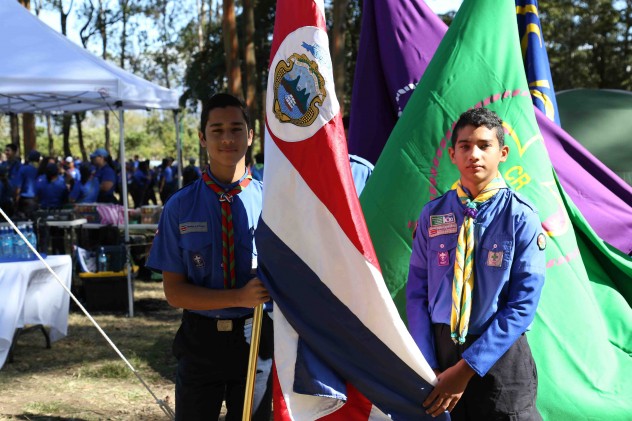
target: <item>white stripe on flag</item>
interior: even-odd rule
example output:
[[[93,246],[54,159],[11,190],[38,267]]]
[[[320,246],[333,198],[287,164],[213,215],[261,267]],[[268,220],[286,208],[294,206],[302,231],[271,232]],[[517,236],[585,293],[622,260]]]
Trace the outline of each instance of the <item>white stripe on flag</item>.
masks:
[[[297,355],[298,335],[286,319],[277,305],[274,309],[274,353],[275,365],[281,390],[290,416],[292,420],[315,420],[331,413],[343,406],[343,401],[335,399],[294,393],[293,388]]]
[[[262,218],[272,231],[307,264],[336,297],[356,315],[362,323],[378,337],[400,359],[430,384],[435,384],[436,377],[404,325],[391,298],[380,272],[362,255],[340,227],[331,213],[314,194],[297,171],[278,148],[272,139],[268,138],[266,142],[266,166],[270,169],[266,179]],[[375,306],[384,303],[381,308]]]

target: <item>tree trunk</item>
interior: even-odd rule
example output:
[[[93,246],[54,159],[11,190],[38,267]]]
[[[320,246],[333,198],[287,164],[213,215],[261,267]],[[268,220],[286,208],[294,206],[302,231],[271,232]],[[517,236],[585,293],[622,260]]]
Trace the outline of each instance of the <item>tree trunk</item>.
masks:
[[[68,144],[69,146],[69,141],[72,122],[72,114],[65,113],[63,116],[62,123],[62,132],[63,146],[65,152]]]
[[[70,7],[67,12],[64,11],[63,0],[59,0],[56,4],[60,15],[60,23],[61,31],[64,36],[67,36],[67,19],[69,14],[72,7],[72,1]],[[62,139],[62,147],[66,157],[70,154],[65,152],[70,151],[69,135],[72,116],[68,115],[69,116],[64,115],[64,119],[63,122],[67,127],[64,133],[65,133]],[[49,153],[52,156],[54,148],[51,145]]]
[[[205,0],[196,0],[196,4],[198,12],[198,26],[197,30],[198,40],[198,51],[202,51],[204,46],[205,34],[204,26],[205,28],[205,7],[206,5]]]
[[[243,93],[240,68],[238,54],[238,39],[236,26],[235,7],[235,0],[223,0],[223,16],[222,23],[225,52],[226,70],[228,81],[228,92],[239,97],[243,97]]]
[[[121,49],[120,60],[119,65],[121,69],[125,69],[126,45],[127,31],[127,27],[129,16],[129,0],[120,0],[119,3],[121,11],[121,21],[122,26],[121,35],[121,42],[120,40]]]
[[[244,49],[245,59],[246,95],[245,102],[250,112],[253,129],[257,126],[255,121],[259,120],[258,105],[256,98],[257,92],[257,73],[254,38],[255,32],[254,7],[254,0],[243,0],[243,11],[245,19],[245,45]],[[253,147],[248,149],[248,159],[251,159]]]
[[[110,143],[111,141],[109,124],[110,118],[109,111],[105,109],[104,114],[104,120],[105,140],[104,147],[109,153],[110,149]]]
[[[102,42],[102,57],[105,61],[107,58],[107,43],[108,39],[107,32],[107,21],[106,10],[102,0],[99,0],[99,6],[97,18],[97,24],[101,38]],[[104,128],[105,142],[104,147],[109,153],[110,147],[110,139],[109,116],[109,111],[105,110],[104,113]]]
[[[347,4],[348,0],[334,0],[333,5],[332,49],[331,53],[333,64],[333,73],[336,95],[341,108],[341,114],[344,115],[345,93],[345,66],[346,62],[345,53],[345,29]]]
[[[26,156],[31,149],[36,149],[36,137],[35,120],[35,116],[31,113],[23,113],[22,123],[23,125],[24,151],[24,156]],[[21,5],[30,10],[30,0],[18,0]]]
[[[50,114],[46,114],[47,133],[48,141],[48,156],[52,156],[54,148],[54,139],[52,127],[52,123]]]
[[[20,149],[20,144],[19,117],[17,114],[11,113],[10,116],[10,121],[11,143],[15,143],[18,147],[18,153]]]
[[[24,155],[26,157],[31,150],[37,149],[36,140],[35,118],[34,114],[30,113],[23,113],[22,121],[23,123]]]
[[[82,128],[82,123],[84,116],[85,118],[85,114],[84,112],[82,117],[82,113],[75,113],[75,117],[77,129],[78,137],[78,142],[81,150],[83,151],[85,150],[84,143]],[[65,156],[73,156],[69,148],[66,152],[65,150]]]

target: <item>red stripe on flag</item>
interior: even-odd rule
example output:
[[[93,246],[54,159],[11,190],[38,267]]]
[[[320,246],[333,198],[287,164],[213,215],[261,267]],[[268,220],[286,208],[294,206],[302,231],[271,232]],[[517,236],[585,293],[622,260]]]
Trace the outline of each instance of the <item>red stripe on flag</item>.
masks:
[[[272,130],[268,130],[273,141],[298,172],[313,192],[332,214],[349,239],[371,264],[379,269],[379,264],[368,231],[353,182],[341,117],[338,114],[310,138],[299,142],[286,142],[275,136]]]
[[[309,1],[301,0],[301,2],[295,0],[287,1],[279,0],[277,4],[274,30],[270,56],[270,63],[272,62],[280,44],[284,41],[288,34],[303,26],[315,26],[326,31],[326,23],[321,11],[316,5],[316,1]]]
[[[367,421],[370,415],[372,408],[372,403],[365,397],[351,384],[347,384],[347,402],[338,410],[324,417],[318,419],[318,421]],[[283,394],[278,377],[275,364],[273,364],[272,372],[273,376],[273,413],[275,421],[288,421],[292,419],[289,413]]]
[[[276,363],[273,363],[272,371],[273,377],[273,413],[275,421],[286,421],[291,420],[287,406],[287,405],[284,399],[283,394],[278,377],[276,367]]]
[[[367,421],[370,415],[372,408],[372,403],[365,397],[352,385],[347,382],[347,402],[338,410],[331,414],[321,418],[319,418],[319,421]]]

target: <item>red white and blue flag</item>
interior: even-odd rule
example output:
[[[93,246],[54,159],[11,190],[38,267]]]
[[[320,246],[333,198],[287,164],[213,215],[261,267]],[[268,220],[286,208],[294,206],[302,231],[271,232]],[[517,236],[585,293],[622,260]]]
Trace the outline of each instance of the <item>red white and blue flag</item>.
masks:
[[[421,420],[428,417],[422,405],[436,378],[403,323],[384,283],[354,187],[339,106],[335,94],[325,21],[323,0],[278,0],[270,63],[266,108],[266,167],[262,217],[256,233],[259,272],[274,301],[276,387],[274,406],[275,420],[366,420],[370,419]],[[445,413],[437,419],[450,419]]]

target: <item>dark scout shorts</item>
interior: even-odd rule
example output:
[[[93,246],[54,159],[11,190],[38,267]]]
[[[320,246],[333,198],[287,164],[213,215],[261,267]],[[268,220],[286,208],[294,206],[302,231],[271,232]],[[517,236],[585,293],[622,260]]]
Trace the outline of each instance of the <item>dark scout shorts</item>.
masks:
[[[537,390],[537,371],[526,336],[523,334],[482,378],[476,373],[470,381],[461,399],[450,414],[452,421],[505,421],[541,421],[542,419],[535,405]],[[450,326],[443,324],[435,324],[434,328],[435,344],[438,363],[441,371],[453,366],[462,358],[462,354],[478,337],[474,335],[468,335],[464,345],[455,345],[450,336]]]

